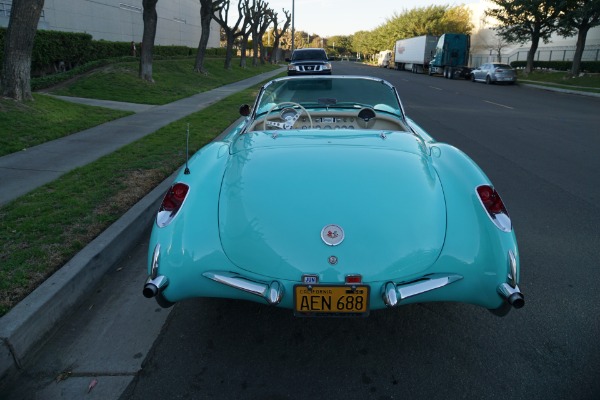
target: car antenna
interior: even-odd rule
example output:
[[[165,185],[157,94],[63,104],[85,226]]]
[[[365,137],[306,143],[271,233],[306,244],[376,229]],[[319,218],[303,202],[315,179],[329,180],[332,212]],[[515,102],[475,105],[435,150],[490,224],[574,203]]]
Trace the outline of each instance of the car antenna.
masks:
[[[188,166],[189,156],[189,123],[187,124],[186,135],[186,161],[184,173],[186,175],[190,174],[190,171]]]

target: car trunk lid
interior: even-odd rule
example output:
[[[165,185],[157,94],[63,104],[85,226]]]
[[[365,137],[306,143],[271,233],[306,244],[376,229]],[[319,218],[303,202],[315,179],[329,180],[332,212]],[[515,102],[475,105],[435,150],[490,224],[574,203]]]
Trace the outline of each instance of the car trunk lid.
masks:
[[[272,139],[271,135],[257,134],[242,138],[247,143],[234,145],[231,160],[224,176],[220,197],[219,226],[222,246],[229,259],[242,269],[279,279],[299,280],[304,273],[318,274],[324,282],[341,282],[347,274],[361,273],[365,282],[410,276],[423,272],[437,259],[444,243],[446,224],[445,201],[440,183],[418,141],[410,134],[400,134],[383,140],[371,132],[365,137],[355,132],[344,139],[340,131],[336,136],[285,135],[289,140]],[[323,229],[330,224],[340,227],[344,240],[334,247],[322,238]]]

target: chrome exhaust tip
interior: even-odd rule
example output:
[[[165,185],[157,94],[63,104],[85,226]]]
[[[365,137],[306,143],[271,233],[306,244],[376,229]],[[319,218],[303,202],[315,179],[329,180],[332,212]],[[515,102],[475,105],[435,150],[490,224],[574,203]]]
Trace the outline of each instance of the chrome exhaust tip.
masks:
[[[497,290],[500,295],[513,307],[517,309],[524,307],[525,303],[524,297],[517,285],[513,287],[508,283],[504,283],[499,285]]]
[[[146,282],[143,289],[143,293],[144,297],[148,298],[152,298],[156,296],[165,289],[168,285],[168,277],[160,275],[154,278],[149,277]]]

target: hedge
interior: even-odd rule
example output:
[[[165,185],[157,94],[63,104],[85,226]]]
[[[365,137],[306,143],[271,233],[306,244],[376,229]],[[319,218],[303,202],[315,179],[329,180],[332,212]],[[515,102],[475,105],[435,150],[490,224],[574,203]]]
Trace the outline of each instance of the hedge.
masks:
[[[572,61],[534,61],[533,66],[534,69],[547,69],[561,71],[569,71],[572,66]],[[594,73],[600,73],[600,61],[582,61],[580,70],[583,72]],[[514,68],[525,68],[527,63],[526,61],[514,61],[509,64]]]
[[[102,40],[93,40],[91,34],[56,31],[38,30],[36,34],[32,54],[32,64],[31,69],[33,77],[45,76],[86,66],[95,61],[119,58],[132,56],[131,42],[114,42]],[[165,58],[196,56],[197,49],[184,46],[169,46],[155,45],[153,51],[154,56]],[[0,28],[0,66],[2,62],[4,49],[4,39],[6,28]],[[206,50],[206,56],[224,56],[226,49],[220,48]],[[136,42],[138,56],[141,44]]]

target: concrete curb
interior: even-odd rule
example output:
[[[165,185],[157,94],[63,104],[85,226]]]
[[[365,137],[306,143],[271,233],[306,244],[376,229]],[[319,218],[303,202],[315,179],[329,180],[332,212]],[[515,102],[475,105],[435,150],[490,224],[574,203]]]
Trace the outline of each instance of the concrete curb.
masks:
[[[175,173],[160,184],[102,233],[28,296],[0,319],[0,376],[2,380],[7,379],[18,371],[44,344],[47,339],[60,325],[62,320],[77,307],[80,302],[90,294],[89,290],[98,284],[102,278],[139,240],[151,224],[159,203],[174,177]]]

